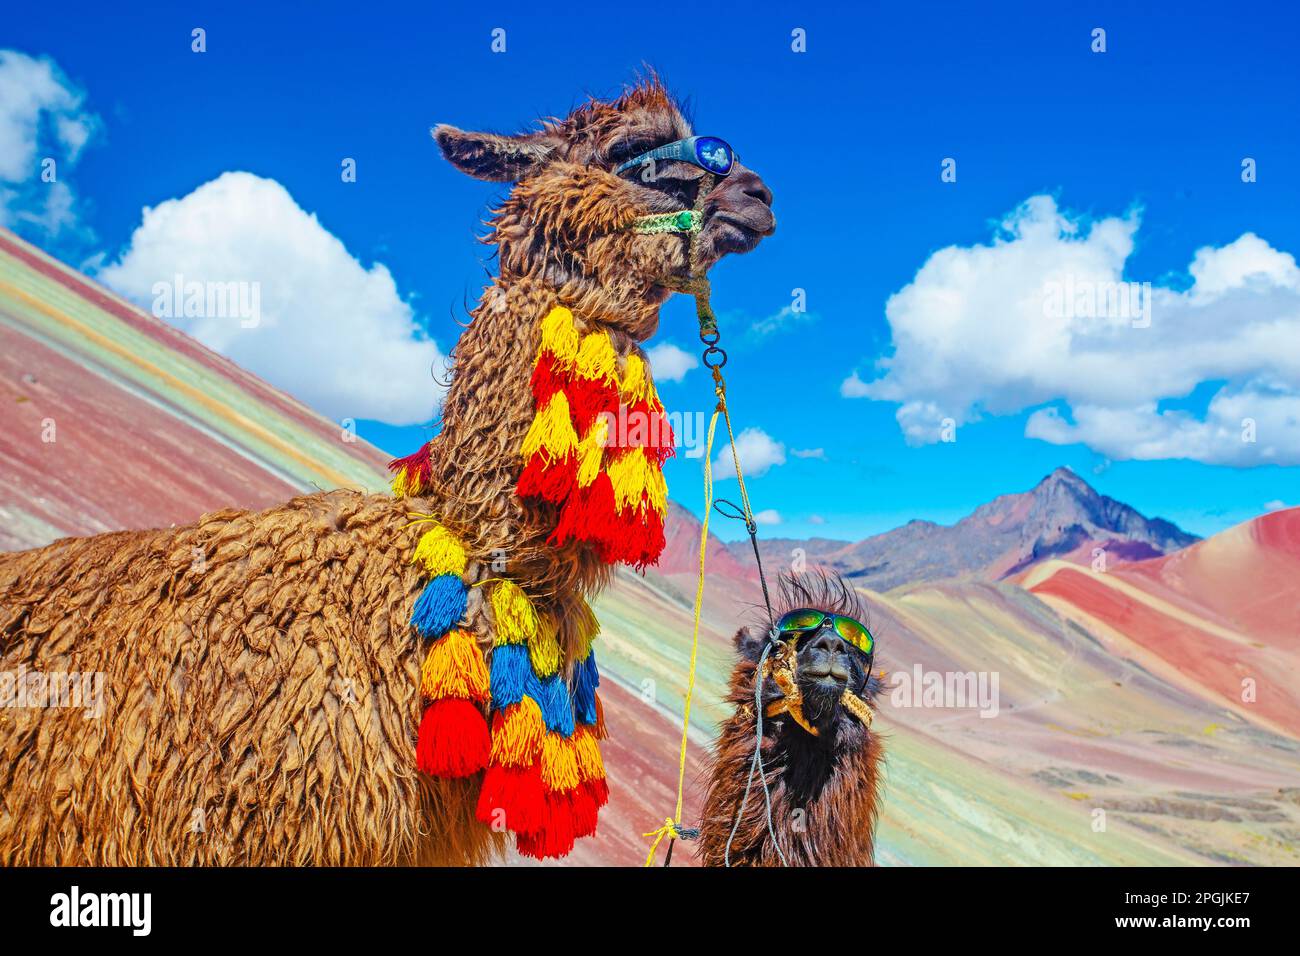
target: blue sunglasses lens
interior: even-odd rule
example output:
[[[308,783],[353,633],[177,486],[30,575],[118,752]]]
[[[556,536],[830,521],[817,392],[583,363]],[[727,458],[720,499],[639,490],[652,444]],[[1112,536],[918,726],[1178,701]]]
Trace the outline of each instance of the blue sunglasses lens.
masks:
[[[731,169],[734,159],[732,150],[726,142],[714,137],[699,137],[695,143],[695,151],[697,160],[700,166],[711,172],[721,175],[726,175]]]

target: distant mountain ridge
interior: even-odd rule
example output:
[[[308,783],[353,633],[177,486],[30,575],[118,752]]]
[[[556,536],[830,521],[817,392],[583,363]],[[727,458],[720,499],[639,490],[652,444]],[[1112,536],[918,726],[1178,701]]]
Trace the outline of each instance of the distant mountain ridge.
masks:
[[[951,526],[916,519],[894,530],[856,542],[820,538],[759,540],[764,560],[776,568],[787,565],[794,550],[802,548],[809,562],[835,570],[863,586],[882,591],[905,584],[971,575],[990,580],[1001,579],[1047,559],[1090,561],[1096,548],[1104,549],[1108,560],[1135,561],[1171,553],[1200,540],[1163,518],[1147,518],[1128,505],[1101,494],[1069,468],[1061,467],[1045,477],[1030,491],[999,496]],[[693,540],[698,548],[698,523],[682,509],[670,515],[669,541]],[[748,540],[728,544],[729,555],[745,567],[752,567],[753,559]],[[690,517],[695,532],[676,526],[684,517]],[[683,563],[680,558],[669,558],[673,567]]]

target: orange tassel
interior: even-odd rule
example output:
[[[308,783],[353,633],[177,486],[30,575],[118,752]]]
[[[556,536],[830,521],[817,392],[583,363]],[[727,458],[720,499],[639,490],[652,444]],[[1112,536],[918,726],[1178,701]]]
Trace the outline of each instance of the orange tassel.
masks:
[[[472,635],[462,629],[456,629],[431,644],[422,666],[421,683],[422,696],[428,701],[449,697],[485,702],[489,695],[489,673],[481,651]]]
[[[542,740],[547,735],[542,714],[537,702],[525,695],[520,702],[494,714],[490,760],[492,764],[523,768],[538,762],[542,752]]]
[[[594,694],[596,714],[595,735],[598,740],[608,739],[608,732],[606,728],[603,705],[599,693]]]

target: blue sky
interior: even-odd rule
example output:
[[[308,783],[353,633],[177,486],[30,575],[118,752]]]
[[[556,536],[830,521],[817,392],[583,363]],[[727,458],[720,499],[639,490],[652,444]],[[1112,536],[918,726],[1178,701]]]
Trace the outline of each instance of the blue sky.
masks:
[[[646,62],[691,102],[697,131],[726,137],[773,188],[779,230],[752,255],[724,260],[713,273],[737,426],[759,428],[786,452],[751,483],[756,508],[780,513],[763,534],[855,538],[919,517],[949,523],[999,493],[1024,490],[1058,465],[1070,465],[1102,492],[1205,535],[1300,497],[1300,426],[1292,414],[1300,373],[1283,355],[1300,312],[1286,256],[1300,253],[1296,16],[1288,7],[1141,9],[1134,3],[1030,4],[864,4],[851,9],[753,3],[685,23],[624,3],[567,15],[520,4],[373,7],[325,3],[132,4],[127,7],[18,5],[0,28],[0,48],[52,61],[86,117],[89,139],[61,167],[76,203],[57,231],[20,221],[19,231],[64,258],[130,287],[142,209],[182,198],[232,170],[275,181],[361,264],[357,280],[392,274],[391,312],[407,309],[445,354],[459,332],[454,319],[482,287],[487,250],[473,241],[480,217],[499,189],[460,176],[438,156],[427,130],[434,122],[506,130],[567,110],[587,93],[612,94]],[[1069,348],[1097,354],[1080,382],[1061,368],[1028,385],[1015,375],[1014,359],[971,370],[963,340],[1009,353],[1025,338],[1010,316],[1025,304],[988,293],[1022,261],[1049,270],[1076,253],[1092,251],[1129,279],[1167,290],[1149,336],[1072,337]],[[1201,423],[1268,401],[1257,416],[1269,434],[1248,450],[1218,448]],[[906,434],[896,414],[908,402],[955,416],[956,442]],[[703,411],[711,407],[708,377],[698,368],[660,390],[669,409]],[[692,305],[682,299],[666,307],[659,339],[695,351]],[[699,509],[699,461],[679,458],[668,466],[671,496]],[[423,432],[362,420],[360,432],[396,454],[412,450]],[[963,330],[927,348],[944,296],[960,296]],[[1075,234],[1036,235],[1022,203],[1050,196],[1046,220]],[[897,350],[884,397],[844,397],[845,380],[879,381]],[[291,256],[306,225],[298,219],[279,243],[268,221],[266,248]],[[1230,250],[1205,258],[1201,288],[1223,287],[1199,298],[1189,268],[1199,249]],[[773,323],[796,289],[806,290],[807,315]],[[1037,412],[1050,416],[1055,442],[1025,435]],[[1019,208],[1000,251],[978,252]],[[257,371],[276,381],[275,355],[262,345]],[[1118,232],[1126,251],[1105,257],[1103,230]],[[921,304],[887,301],[914,282]],[[356,159],[357,182],[341,181],[341,158]],[[192,28],[206,29],[207,52],[191,52]],[[1256,159],[1257,182],[1242,183],[1242,158]],[[491,52],[491,30],[506,29],[506,53]],[[791,51],[792,29],[806,30],[807,53]],[[940,181],[944,158],[956,159],[957,182]],[[1106,29],[1106,52],[1090,50],[1095,27]],[[922,273],[934,253],[957,246],[955,268],[942,255]],[[1183,345],[1199,322],[1200,345],[1191,356]],[[323,325],[320,336],[347,338],[348,329]],[[292,371],[277,383],[296,391]],[[1233,246],[1247,232],[1260,242]]]

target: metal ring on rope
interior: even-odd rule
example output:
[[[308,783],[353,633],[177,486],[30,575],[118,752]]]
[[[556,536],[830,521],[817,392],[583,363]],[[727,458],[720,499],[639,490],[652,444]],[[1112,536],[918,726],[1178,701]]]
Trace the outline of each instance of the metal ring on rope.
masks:
[[[711,369],[723,368],[727,363],[727,354],[725,350],[715,345],[711,345],[704,351],[702,359],[704,365]],[[710,361],[710,356],[721,356],[720,360]]]

